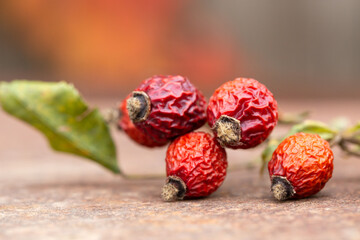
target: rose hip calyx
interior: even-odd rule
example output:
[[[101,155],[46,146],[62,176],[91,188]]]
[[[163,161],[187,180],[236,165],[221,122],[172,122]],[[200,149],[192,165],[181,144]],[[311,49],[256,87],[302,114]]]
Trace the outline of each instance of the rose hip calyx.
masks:
[[[183,199],[185,195],[187,190],[186,185],[182,179],[176,176],[169,176],[167,179],[165,184],[162,189],[162,193],[161,195],[163,200],[168,202],[173,201],[181,200]]]
[[[271,182],[271,191],[276,199],[280,201],[286,200],[292,198],[296,192],[291,184],[286,178],[287,177],[277,176],[273,176]]]
[[[144,92],[142,91],[133,91],[130,98],[128,98],[126,108],[127,108],[130,119],[134,122],[140,122],[146,120],[150,112],[151,108],[151,104],[149,96]]]
[[[222,146],[234,146],[238,145],[241,139],[241,130],[240,121],[235,118],[224,115],[221,115],[219,119],[215,122],[215,124],[213,128],[216,134],[216,136]]]

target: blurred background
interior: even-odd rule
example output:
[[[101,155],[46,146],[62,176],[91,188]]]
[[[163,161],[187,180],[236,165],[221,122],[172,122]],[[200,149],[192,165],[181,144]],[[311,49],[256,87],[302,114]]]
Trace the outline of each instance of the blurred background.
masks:
[[[221,84],[236,77],[253,77],[267,85],[277,98],[358,98],[360,84],[360,0],[308,0],[298,1],[276,0],[270,1],[250,0],[246,1],[236,0],[217,1],[213,0],[190,1],[146,0],[129,1],[121,0],[93,0],[63,1],[23,0],[21,1],[0,1],[0,80],[27,79],[50,81],[63,80],[74,83],[85,96],[123,97],[137,86],[141,80],[155,74],[178,74],[186,76],[208,96]]]

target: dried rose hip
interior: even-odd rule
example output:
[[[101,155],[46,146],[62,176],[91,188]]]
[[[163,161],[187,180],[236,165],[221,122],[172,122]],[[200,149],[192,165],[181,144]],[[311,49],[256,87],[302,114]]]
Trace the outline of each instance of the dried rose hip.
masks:
[[[268,164],[268,169],[272,184],[271,189],[276,199],[280,200],[284,200],[292,198],[304,198],[319,192],[325,185],[327,181],[331,178],[333,169],[333,153],[330,148],[329,143],[316,134],[297,133],[285,139],[277,148],[274,152],[271,160]]]
[[[171,201],[180,200],[186,197],[202,197],[207,196],[216,191],[225,179],[227,166],[227,156],[224,148],[220,146],[214,137],[207,133],[201,132],[192,132],[177,138],[168,147],[166,158],[166,163],[167,181],[163,188],[162,197],[164,201]]]
[[[140,130],[147,136],[158,142],[163,142],[184,134],[200,127],[206,122],[206,102],[202,93],[195,88],[188,79],[181,76],[162,76],[158,75],[147,79],[135,90],[127,101],[127,107],[130,118],[136,127]]]
[[[126,106],[126,103],[127,99],[131,96],[128,96],[120,105],[119,107],[120,115],[121,116],[118,122],[118,127],[124,131],[129,137],[137,143],[144,146],[149,147],[157,147],[166,145],[168,142],[167,140],[160,142],[158,142],[146,135],[141,131],[137,129],[130,119],[128,113]]]
[[[236,149],[240,148],[245,149],[255,147],[264,141],[270,134],[273,129],[276,125],[278,120],[277,103],[272,94],[264,85],[253,79],[243,78],[239,78],[225,83],[216,90],[210,99],[207,110],[207,120],[214,133],[222,146]]]

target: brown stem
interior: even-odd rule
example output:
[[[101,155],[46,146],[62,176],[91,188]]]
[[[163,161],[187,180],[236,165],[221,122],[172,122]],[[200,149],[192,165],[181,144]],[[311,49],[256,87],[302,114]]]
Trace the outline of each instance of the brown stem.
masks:
[[[342,140],[346,142],[348,142],[354,144],[360,145],[360,140],[353,138],[343,138]]]
[[[167,202],[181,200],[185,197],[186,191],[187,189],[185,184],[182,179],[176,176],[169,176],[166,181],[166,184],[163,186],[161,195],[163,200]]]
[[[355,157],[360,157],[360,153],[359,151],[355,151],[350,148],[352,147],[349,147],[347,143],[354,143],[345,139],[342,139],[339,143],[340,148],[345,152],[350,155],[357,156]],[[357,144],[356,142],[355,144]]]
[[[121,111],[116,108],[111,108],[103,110],[103,114],[102,115],[104,119],[107,124],[112,125],[117,124],[118,120],[120,119],[122,114]]]
[[[329,141],[329,144],[331,148],[337,145],[339,145],[339,144],[342,140],[342,136],[340,134],[336,134],[338,135],[335,135],[335,137]]]

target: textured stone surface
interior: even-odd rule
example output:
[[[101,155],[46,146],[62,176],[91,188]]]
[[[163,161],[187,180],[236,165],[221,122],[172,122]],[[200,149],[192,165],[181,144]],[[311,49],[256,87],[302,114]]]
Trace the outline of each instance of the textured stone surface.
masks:
[[[142,180],[125,180],[92,163],[67,154],[56,153],[49,149],[44,138],[34,130],[0,111],[0,238],[7,239],[175,239],[262,239],[360,239],[360,160],[352,158],[346,159],[336,150],[334,175],[323,191],[311,198],[280,203],[272,198],[269,191],[269,183],[267,173],[262,178],[258,174],[258,166],[253,161],[258,154],[258,150],[233,150],[228,152],[230,169],[239,169],[230,173],[221,188],[209,198],[171,203],[162,202],[159,195],[164,179]],[[162,173],[164,169],[164,148],[153,150],[146,150],[133,144],[124,136],[113,131],[120,152],[119,158],[125,171],[132,173]],[[285,111],[312,110],[314,119],[328,120],[337,115],[347,115],[354,121],[360,118],[360,112],[352,112],[359,107],[360,101],[332,102],[299,101],[291,102],[279,100],[280,108]],[[106,102],[92,101],[105,106]]]

